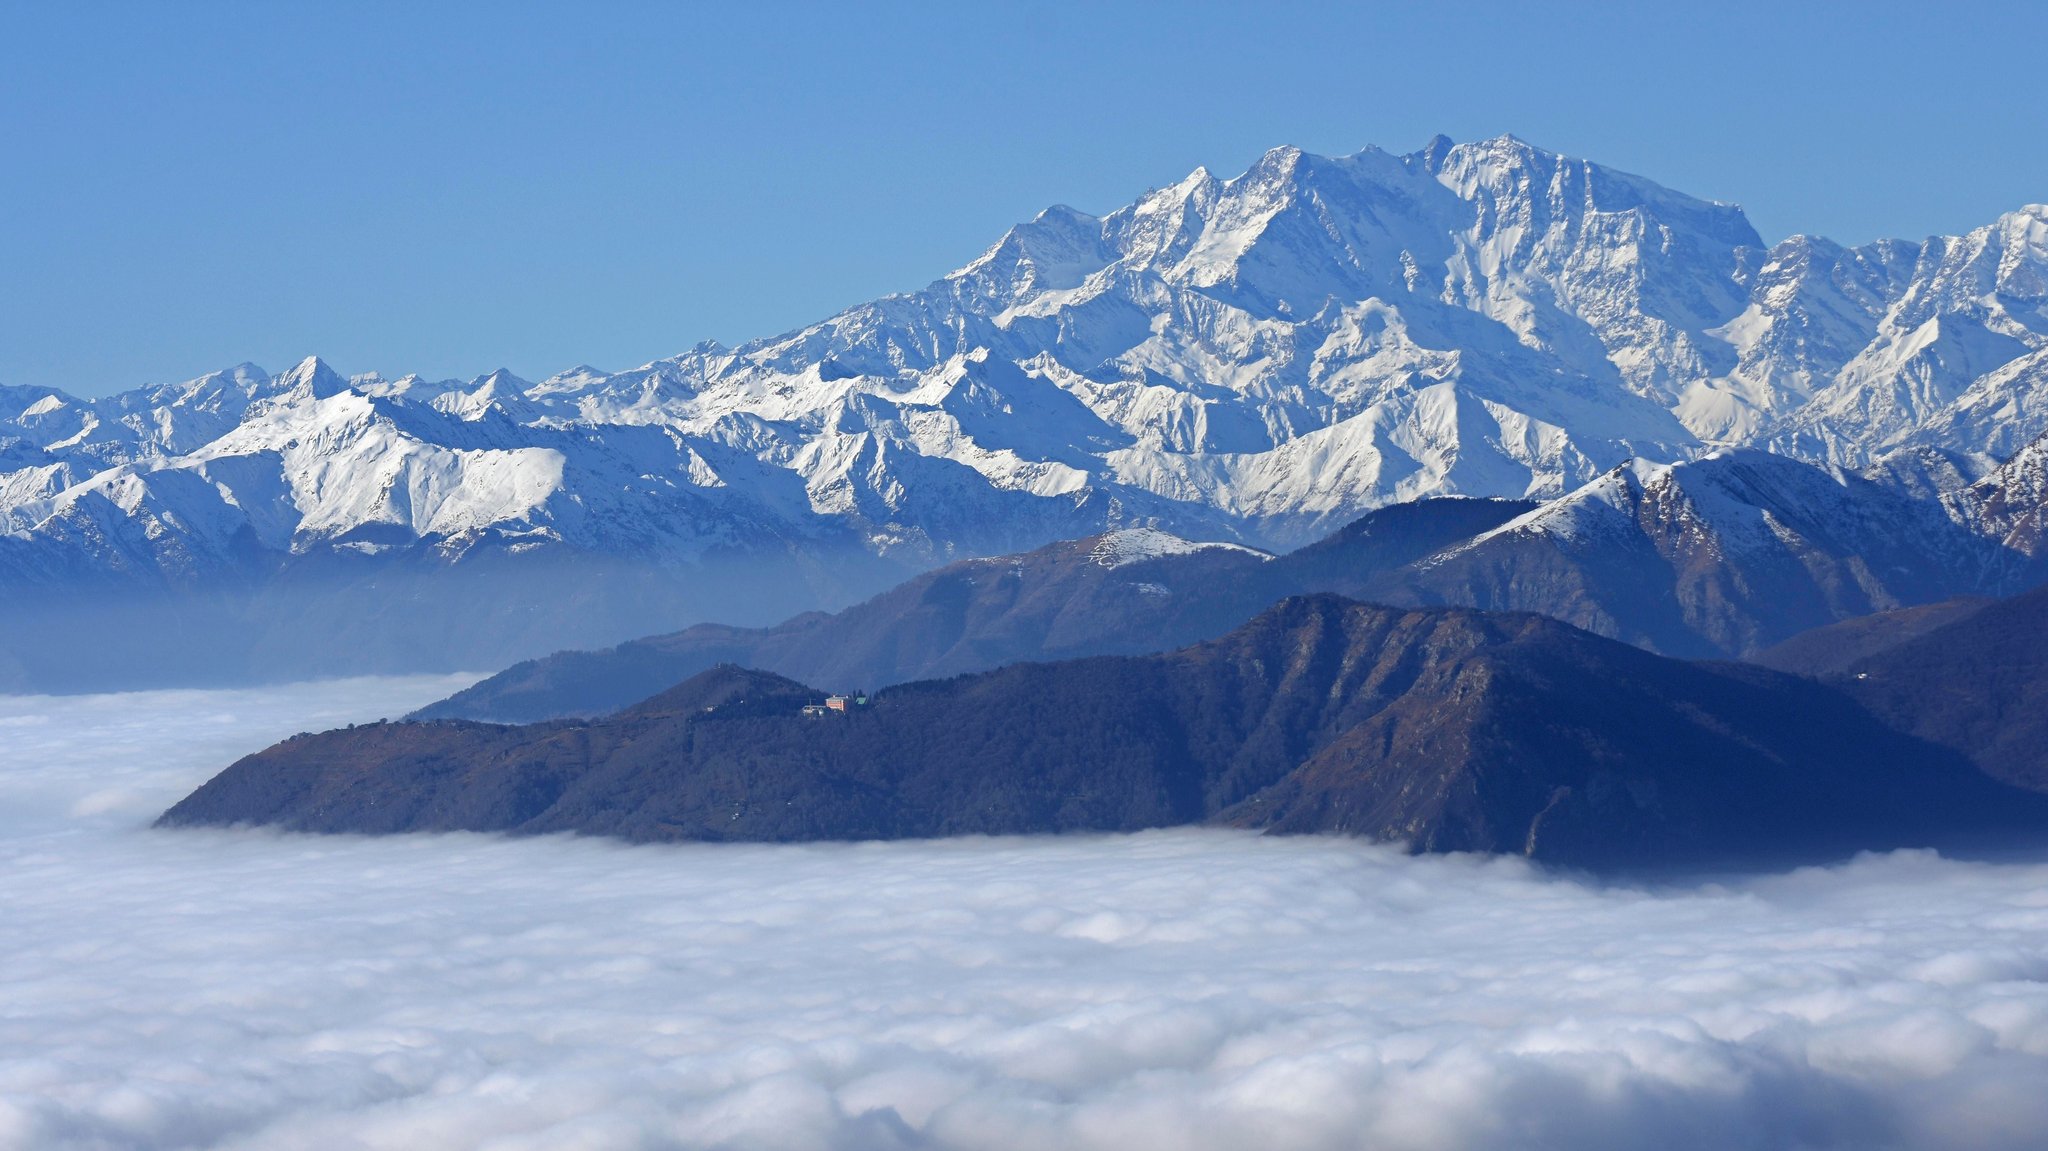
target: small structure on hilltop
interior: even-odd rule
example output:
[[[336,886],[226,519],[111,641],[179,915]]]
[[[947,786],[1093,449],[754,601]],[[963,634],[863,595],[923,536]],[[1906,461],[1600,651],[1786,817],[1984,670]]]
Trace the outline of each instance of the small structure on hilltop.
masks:
[[[823,703],[813,703],[805,705],[802,709],[802,714],[808,716],[822,716],[830,714],[846,714],[855,708],[867,706],[869,702],[868,696],[861,693],[842,694],[836,693],[826,697]]]

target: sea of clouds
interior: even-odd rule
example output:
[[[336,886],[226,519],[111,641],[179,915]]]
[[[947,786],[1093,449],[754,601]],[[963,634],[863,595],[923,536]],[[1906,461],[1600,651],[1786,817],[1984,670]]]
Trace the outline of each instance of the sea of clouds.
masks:
[[[1597,884],[1503,860],[1410,857],[1362,843],[1207,832],[803,847],[663,846],[452,835],[360,839],[147,829],[152,815],[236,756],[296,730],[403,712],[463,681],[387,678],[242,691],[0,698],[0,1148],[714,1148],[873,1149],[1772,1148],[2036,1148],[2048,1127],[2048,867],[1901,853],[1777,876],[1646,888]]]

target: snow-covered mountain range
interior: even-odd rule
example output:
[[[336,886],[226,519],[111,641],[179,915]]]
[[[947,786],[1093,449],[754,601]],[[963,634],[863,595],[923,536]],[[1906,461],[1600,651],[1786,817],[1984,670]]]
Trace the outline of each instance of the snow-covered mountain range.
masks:
[[[796,563],[788,603],[845,601],[906,570],[1127,526],[1285,549],[1321,535],[1369,508],[1434,494],[1557,498],[1635,458],[1664,464],[1749,446],[1935,493],[1977,484],[2048,425],[2048,205],[2026,206],[1966,235],[1845,247],[1802,235],[1768,246],[1738,209],[1505,138],[1334,158],[1277,148],[1234,179],[1198,171],[1103,217],[1058,206],[1015,228],[968,265],[916,292],[885,297],[788,334],[731,348],[714,344],[622,373],[580,368],[531,384],[502,371],[468,382],[341,376],[312,358],[275,377],[249,366],[89,401],[38,389],[0,388],[0,588],[262,585],[304,568],[444,567],[581,556],[678,573]]]

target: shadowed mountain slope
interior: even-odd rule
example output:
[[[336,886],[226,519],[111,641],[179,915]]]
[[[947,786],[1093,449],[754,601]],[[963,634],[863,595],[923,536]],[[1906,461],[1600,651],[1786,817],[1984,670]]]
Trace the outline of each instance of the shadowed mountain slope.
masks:
[[[1992,777],[2037,791],[2048,791],[2048,588],[2041,588],[1985,606],[1937,628],[1896,643],[1849,663],[1829,680],[1880,718],[1901,730],[1965,754]]]
[[[1843,672],[1855,663],[1974,614],[1996,601],[1978,597],[1959,598],[1852,618],[1806,631],[1749,657],[1749,662],[1776,670],[1825,679]]]
[[[1861,848],[1955,843],[2048,830],[2048,801],[1988,781],[1959,756],[1895,733],[1825,686],[1753,667],[1676,662],[1533,615],[1385,608],[1317,595],[1286,600],[1223,638],[1165,655],[1013,665],[993,672],[891,688],[848,715],[803,716],[808,688],[772,674],[719,667],[607,720],[510,727],[461,722],[386,723],[292,739],[239,761],[165,814],[164,825],[261,824],[308,831],[372,833],[448,829],[597,833],[642,840],[797,840],[1116,830],[1203,822],[1403,840],[1419,850],[1515,852],[1566,864],[1621,868],[1825,858]]]

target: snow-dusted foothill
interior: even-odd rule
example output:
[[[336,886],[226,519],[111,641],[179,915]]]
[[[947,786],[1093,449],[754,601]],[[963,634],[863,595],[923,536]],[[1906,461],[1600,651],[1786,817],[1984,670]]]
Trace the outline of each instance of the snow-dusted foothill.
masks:
[[[1095,541],[1090,554],[1091,560],[1102,567],[1113,569],[1161,557],[1184,555],[1215,549],[1229,549],[1263,557],[1264,553],[1237,545],[1222,543],[1189,541],[1157,529],[1145,528],[1131,528],[1104,533]]]
[[[1952,520],[1940,505],[1856,475],[1754,450],[1719,450],[1676,465],[1626,462],[1568,494],[1415,565],[1404,586],[1422,601],[1537,612],[1668,654],[1702,657],[1745,655],[1827,622],[1955,596],[2009,591],[2011,552]]]

